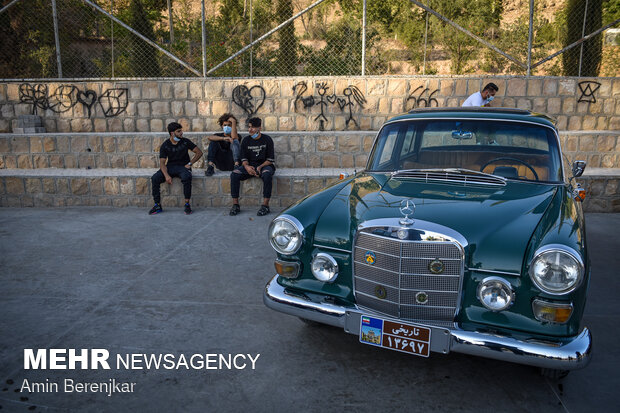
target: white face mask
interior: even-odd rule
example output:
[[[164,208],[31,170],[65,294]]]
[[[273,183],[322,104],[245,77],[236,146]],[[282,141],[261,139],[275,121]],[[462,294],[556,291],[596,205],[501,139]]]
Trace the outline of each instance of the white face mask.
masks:
[[[179,142],[181,139],[175,136],[173,136],[173,139],[175,142]]]
[[[488,102],[492,102],[490,101],[494,100],[494,96],[489,96],[487,99]]]
[[[251,138],[256,139],[258,138],[259,134],[259,132],[254,133],[256,134],[251,135]]]
[[[222,128],[224,133],[226,134],[230,134],[232,131],[232,127],[230,126],[223,126],[223,128]]]

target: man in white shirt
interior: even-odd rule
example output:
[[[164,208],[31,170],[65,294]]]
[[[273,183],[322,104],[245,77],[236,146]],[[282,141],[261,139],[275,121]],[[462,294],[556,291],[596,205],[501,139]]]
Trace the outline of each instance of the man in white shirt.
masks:
[[[474,93],[467,98],[462,105],[464,107],[476,107],[489,106],[489,104],[494,98],[494,96],[498,90],[498,86],[493,83],[488,83],[481,92]]]

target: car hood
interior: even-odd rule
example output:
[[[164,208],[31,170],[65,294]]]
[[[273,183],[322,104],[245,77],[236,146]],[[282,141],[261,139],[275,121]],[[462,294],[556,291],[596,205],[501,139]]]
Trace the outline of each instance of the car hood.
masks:
[[[412,199],[416,206],[415,212],[411,218],[435,223],[455,230],[467,239],[466,256],[466,265],[470,268],[520,273],[528,243],[557,190],[557,186],[524,182],[509,182],[504,186],[465,186],[459,183],[430,183],[413,180],[391,179],[389,174],[363,173],[357,175],[341,188],[324,210],[317,223],[313,243],[322,246],[350,250],[357,226],[369,220],[384,218],[402,218],[399,208],[402,199]]]

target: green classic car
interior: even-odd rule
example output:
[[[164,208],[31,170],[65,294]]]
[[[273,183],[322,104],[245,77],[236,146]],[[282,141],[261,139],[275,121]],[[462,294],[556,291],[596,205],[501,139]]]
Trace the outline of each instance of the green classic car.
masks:
[[[277,253],[276,274],[266,285],[263,300],[268,307],[306,320],[341,327],[346,332],[357,335],[362,343],[427,357],[433,352],[457,352],[540,367],[545,375],[560,377],[568,371],[585,367],[591,358],[591,332],[581,325],[590,273],[582,205],[585,193],[573,180],[584,172],[585,162],[577,160],[569,169],[564,166],[557,129],[548,117],[520,109],[448,108],[416,110],[388,121],[379,132],[373,146],[366,169],[292,205],[273,220],[269,229],[269,240]]]

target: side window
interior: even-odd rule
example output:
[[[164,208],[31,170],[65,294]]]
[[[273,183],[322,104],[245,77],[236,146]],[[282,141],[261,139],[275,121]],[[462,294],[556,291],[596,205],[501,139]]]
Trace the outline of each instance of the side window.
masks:
[[[408,127],[404,139],[401,151],[401,157],[400,155],[401,160],[406,157],[410,156],[414,152],[415,148],[415,128],[414,123],[408,124]]]
[[[396,142],[398,135],[398,130],[399,129],[395,128],[388,132],[388,136],[386,136],[385,141],[381,155],[379,159],[379,165],[382,165],[388,162],[392,159],[392,155]]]

